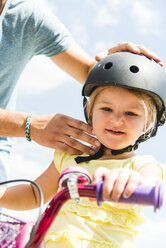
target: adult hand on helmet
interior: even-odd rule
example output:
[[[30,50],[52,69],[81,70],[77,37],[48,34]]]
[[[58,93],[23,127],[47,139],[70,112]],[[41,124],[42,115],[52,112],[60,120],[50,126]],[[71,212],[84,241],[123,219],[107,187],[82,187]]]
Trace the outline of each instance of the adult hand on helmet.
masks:
[[[100,142],[95,139],[92,135],[92,128],[88,125],[81,121],[67,116],[62,114],[50,114],[48,115],[33,115],[31,119],[30,130],[30,135],[31,139],[41,145],[52,148],[61,150],[62,151],[67,152],[71,154],[82,154],[82,152],[89,154],[93,154],[96,153],[96,147],[100,147]],[[93,148],[82,143],[77,140],[84,141],[93,146]]]
[[[95,59],[98,61],[102,59],[107,55],[109,55],[113,53],[125,51],[128,51],[139,54],[141,53],[150,58],[154,60],[162,66],[163,66],[163,64],[159,56],[158,56],[153,52],[144,46],[142,45],[137,45],[131,42],[122,42],[118,44],[111,48],[106,51],[100,53],[96,55]]]

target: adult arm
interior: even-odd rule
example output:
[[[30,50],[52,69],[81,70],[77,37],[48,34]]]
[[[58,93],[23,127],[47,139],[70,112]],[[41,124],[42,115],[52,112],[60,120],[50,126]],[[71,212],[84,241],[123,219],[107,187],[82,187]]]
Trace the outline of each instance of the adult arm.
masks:
[[[80,154],[83,152],[92,154],[96,151],[76,140],[77,139],[84,141],[94,146],[100,146],[100,144],[95,138],[87,134],[92,134],[92,128],[84,122],[75,119],[62,114],[35,115],[35,114],[31,117],[30,126],[30,135],[31,139],[41,145],[55,149],[55,148],[72,154]],[[25,137],[25,129],[26,121],[28,113],[21,112],[8,110],[0,109],[0,137]]]
[[[30,126],[30,136],[32,140],[41,145],[52,148],[67,152],[71,154],[80,154],[83,152],[89,154],[93,154],[96,152],[96,148],[92,149],[91,147],[87,146],[78,140],[84,141],[89,144],[95,147],[99,147],[100,143],[92,136],[92,128],[83,122],[67,116],[62,114],[51,114],[47,115],[33,115],[31,119]],[[51,58],[56,64],[73,77],[78,81],[82,83],[84,82],[89,72],[96,62],[83,51],[77,44],[73,44],[70,48],[63,52]],[[19,112],[0,109],[0,137],[25,137],[25,126],[26,120],[28,113]],[[161,60],[152,52],[140,45],[137,46],[132,43],[123,42],[108,50],[96,56],[97,61],[107,54],[113,53],[126,50],[137,53],[142,53],[155,60],[161,64]]]
[[[65,51],[51,58],[54,63],[75,79],[83,84],[87,78],[88,74],[95,64],[95,63],[103,58],[107,55],[118,52],[125,51],[129,51],[135,53],[141,53],[145,55],[151,59],[153,59],[157,62],[162,66],[163,65],[161,59],[153,52],[145,47],[141,45],[136,45],[130,42],[122,42],[111,48],[96,55],[95,60],[93,59],[75,43],[68,49]]]

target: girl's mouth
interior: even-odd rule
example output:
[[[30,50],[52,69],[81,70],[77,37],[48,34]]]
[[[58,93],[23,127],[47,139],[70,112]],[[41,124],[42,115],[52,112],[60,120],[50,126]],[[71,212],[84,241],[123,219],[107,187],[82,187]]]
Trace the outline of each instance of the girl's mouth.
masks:
[[[106,131],[113,135],[118,135],[116,136],[122,135],[125,133],[120,131],[114,130],[106,129]]]

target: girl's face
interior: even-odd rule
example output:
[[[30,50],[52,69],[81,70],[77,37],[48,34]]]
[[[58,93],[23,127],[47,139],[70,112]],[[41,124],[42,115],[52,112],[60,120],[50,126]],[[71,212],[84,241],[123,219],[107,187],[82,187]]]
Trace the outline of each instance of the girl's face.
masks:
[[[92,125],[96,136],[101,143],[108,148],[118,150],[126,147],[130,145],[134,144],[144,130],[145,126],[145,111],[144,107],[139,98],[127,90],[123,88],[113,86],[104,90],[100,92],[95,101],[92,112]]]

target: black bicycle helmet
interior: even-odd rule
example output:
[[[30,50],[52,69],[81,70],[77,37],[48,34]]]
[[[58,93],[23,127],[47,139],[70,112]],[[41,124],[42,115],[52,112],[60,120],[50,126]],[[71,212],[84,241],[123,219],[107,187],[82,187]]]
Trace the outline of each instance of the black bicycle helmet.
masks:
[[[166,120],[166,75],[162,67],[154,61],[141,54],[136,54],[128,52],[119,52],[107,56],[96,64],[89,74],[85,83],[82,90],[82,94],[84,97],[84,102],[85,116],[87,120],[86,111],[86,96],[89,97],[95,88],[99,86],[104,86],[109,85],[127,87],[127,88],[140,90],[144,92],[150,96],[153,100],[156,106],[157,112],[157,118],[155,128],[146,132],[145,134],[141,135],[134,145],[131,145],[123,149],[119,150],[112,150],[112,154],[116,155],[124,152],[134,150],[138,148],[139,143],[143,142],[156,134],[158,126],[163,125]],[[99,156],[101,156],[101,150],[104,151],[103,146],[99,151]],[[89,156],[93,159],[97,159],[96,155],[94,156]]]

